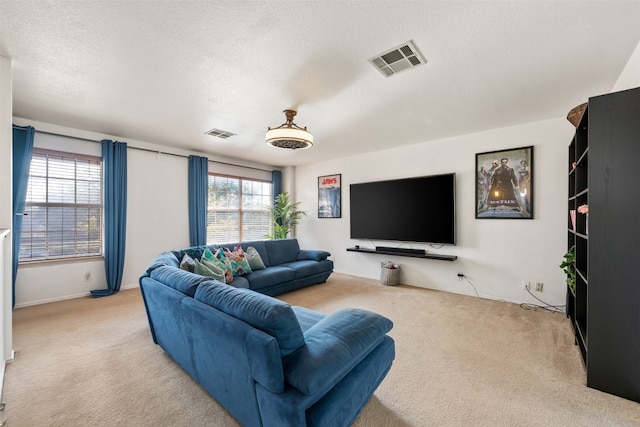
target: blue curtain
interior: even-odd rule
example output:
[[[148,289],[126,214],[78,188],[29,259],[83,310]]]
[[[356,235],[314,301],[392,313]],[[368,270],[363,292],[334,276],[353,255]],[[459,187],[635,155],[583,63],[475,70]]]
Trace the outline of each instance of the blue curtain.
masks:
[[[125,256],[126,236],[127,190],[127,144],[122,142],[114,142],[110,140],[102,140],[102,161],[104,181],[104,201],[103,205],[104,219],[104,254],[107,289],[90,291],[94,297],[101,297],[111,295],[119,291],[122,281]]]
[[[281,192],[282,194],[282,175],[280,170],[273,170],[272,173],[272,178],[273,194],[274,200]]]
[[[28,182],[29,170],[32,155],[35,130],[32,126],[22,127],[13,125],[13,145],[12,149],[13,155],[13,189],[13,209],[12,232],[12,252],[13,256],[12,273],[12,307],[15,306],[15,284],[17,275],[22,226]]]
[[[191,155],[188,159],[188,194],[189,200],[188,204],[189,212],[189,236],[191,246],[206,245],[206,239],[207,214],[208,196],[208,158]]]

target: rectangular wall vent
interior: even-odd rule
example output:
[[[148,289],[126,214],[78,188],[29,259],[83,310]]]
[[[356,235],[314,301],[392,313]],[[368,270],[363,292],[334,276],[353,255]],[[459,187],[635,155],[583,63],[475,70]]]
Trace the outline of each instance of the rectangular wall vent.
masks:
[[[230,132],[215,128],[214,128],[204,133],[208,135],[224,139],[226,139],[237,134]]]
[[[402,71],[416,67],[427,62],[411,40],[401,45],[397,46],[369,59],[369,62],[382,74],[386,77],[392,76]]]

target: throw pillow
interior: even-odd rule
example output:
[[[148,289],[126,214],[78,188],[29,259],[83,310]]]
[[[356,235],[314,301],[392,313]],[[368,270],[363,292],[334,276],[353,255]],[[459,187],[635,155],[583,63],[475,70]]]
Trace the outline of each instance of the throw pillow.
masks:
[[[325,251],[319,250],[300,250],[297,257],[297,260],[310,260],[321,261],[327,259],[327,257],[331,255],[330,253]]]
[[[214,254],[215,258],[219,260],[223,263],[225,271],[225,283],[229,284],[233,282],[233,276],[232,269],[231,265],[229,261],[226,257],[225,252],[223,248],[218,248]]]
[[[196,260],[200,260],[206,246],[202,245],[203,246],[194,246],[183,250],[183,253],[187,254],[192,258]]]
[[[204,264],[200,261],[196,260],[194,260],[195,266],[194,273],[198,275],[209,277],[213,277],[214,274],[209,267]]]
[[[225,274],[225,265],[217,259],[207,259],[203,256],[202,261],[201,259],[200,264],[207,268],[210,272],[209,276],[213,278],[222,283],[226,283]]]
[[[253,271],[258,270],[265,269],[266,267],[258,251],[254,247],[250,246],[245,253],[246,258],[250,266]]]
[[[207,259],[208,260],[212,260],[216,259],[215,255],[214,254],[209,247],[206,247],[203,252],[202,257],[201,255],[201,260]]]
[[[225,256],[229,261],[231,265],[232,271],[233,276],[239,276],[247,274],[253,272],[248,262],[245,257],[244,251],[242,250],[241,246],[237,245],[232,251],[225,249]]]
[[[191,272],[194,272],[195,268],[195,261],[192,257],[185,253],[181,261],[180,266],[181,269]]]

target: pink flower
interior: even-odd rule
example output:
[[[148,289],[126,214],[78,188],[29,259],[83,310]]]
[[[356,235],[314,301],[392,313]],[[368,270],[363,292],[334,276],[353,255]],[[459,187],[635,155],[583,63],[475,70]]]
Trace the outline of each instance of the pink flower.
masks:
[[[582,214],[587,214],[589,213],[589,209],[587,204],[586,204],[579,206],[577,209],[578,212]]]

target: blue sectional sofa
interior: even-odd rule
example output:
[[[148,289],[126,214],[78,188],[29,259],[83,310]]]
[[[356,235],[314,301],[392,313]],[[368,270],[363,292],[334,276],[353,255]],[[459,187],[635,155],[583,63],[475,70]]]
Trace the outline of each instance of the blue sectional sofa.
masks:
[[[395,344],[387,333],[394,327],[390,320],[372,312],[360,309],[344,309],[328,315],[302,307],[294,307],[273,297],[253,290],[249,288],[236,287],[180,269],[177,265],[177,255],[166,253],[154,260],[139,281],[153,339],[176,362],[244,426],[284,427],[313,426],[350,426],[388,372],[395,357]],[[273,284],[255,289],[274,292],[308,283],[294,277],[284,276],[290,287]],[[319,280],[324,273],[313,273],[306,276]],[[268,255],[271,262],[280,259],[269,250]],[[300,262],[287,260],[285,264]]]
[[[219,248],[225,248],[232,249],[238,245],[242,247],[243,251],[248,252],[249,248],[255,248],[265,268],[254,270],[247,274],[235,276],[231,285],[235,287],[251,289],[264,294],[274,296],[310,285],[324,283],[333,271],[333,261],[326,258],[332,254],[321,250],[301,250],[297,238],[253,241],[194,247],[173,251],[167,251],[157,256],[150,264],[145,275],[158,266],[167,266],[178,267],[185,254],[190,254],[199,259],[206,247],[214,252]]]

